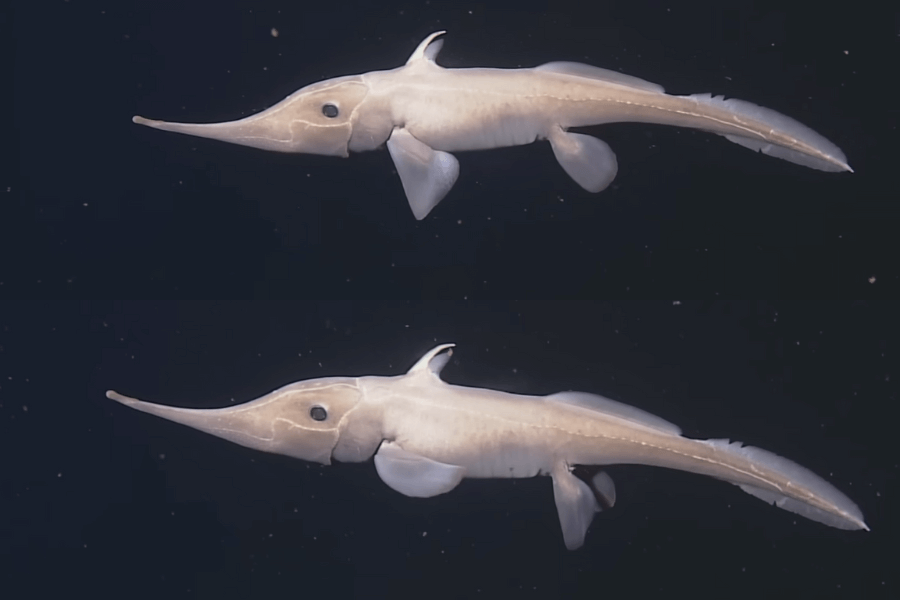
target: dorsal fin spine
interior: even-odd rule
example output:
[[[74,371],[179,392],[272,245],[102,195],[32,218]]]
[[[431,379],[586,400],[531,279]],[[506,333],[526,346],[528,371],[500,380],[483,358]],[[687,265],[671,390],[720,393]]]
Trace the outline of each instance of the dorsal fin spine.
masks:
[[[447,363],[452,353],[452,349],[445,354],[440,354],[445,350],[452,348],[456,345],[452,343],[448,343],[437,346],[423,355],[407,373],[407,375],[416,375],[422,373],[428,373],[439,379],[439,375],[441,371]]]
[[[446,33],[446,31],[439,31],[431,34],[423,40],[410,56],[406,64],[409,65],[420,62],[425,61],[433,63],[443,43],[443,40],[433,41],[438,37]]]

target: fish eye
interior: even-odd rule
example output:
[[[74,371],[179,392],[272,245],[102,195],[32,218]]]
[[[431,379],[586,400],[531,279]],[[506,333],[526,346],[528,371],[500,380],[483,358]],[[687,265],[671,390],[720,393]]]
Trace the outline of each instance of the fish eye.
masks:
[[[330,118],[334,118],[338,116],[339,112],[338,108],[336,105],[329,103],[323,105],[322,112],[326,117]]]
[[[310,410],[310,416],[313,420],[318,421],[322,421],[326,420],[327,416],[327,412],[324,407],[318,406],[313,406]]]

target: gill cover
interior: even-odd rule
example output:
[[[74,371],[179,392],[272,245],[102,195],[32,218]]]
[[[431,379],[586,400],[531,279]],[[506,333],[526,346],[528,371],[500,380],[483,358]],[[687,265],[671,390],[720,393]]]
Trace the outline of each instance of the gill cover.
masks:
[[[335,377],[317,379],[290,384],[257,399],[237,406],[214,409],[187,409],[150,403],[127,397],[112,391],[107,391],[107,397],[128,406],[205,432],[246,447],[324,464],[330,464],[332,453],[339,436],[339,426],[344,418],[359,402],[361,394],[356,378]]]
[[[158,129],[228,142],[273,151],[341,156],[349,156],[348,148],[352,127],[351,119],[356,108],[366,96],[368,89],[360,76],[345,76],[324,81],[304,87],[270,108],[249,117],[234,121],[206,124],[179,123],[151,120],[138,116],[133,117],[133,122]]]

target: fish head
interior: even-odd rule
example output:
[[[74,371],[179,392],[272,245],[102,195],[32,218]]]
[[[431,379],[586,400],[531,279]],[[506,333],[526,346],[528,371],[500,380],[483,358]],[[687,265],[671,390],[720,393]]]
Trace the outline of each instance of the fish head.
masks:
[[[348,146],[352,132],[352,121],[355,110],[365,99],[369,89],[360,75],[334,78],[304,87],[268,109],[245,118],[229,122],[199,124],[171,122],[147,119],[139,116],[133,117],[133,122],[149,127],[273,151],[338,156],[349,156]]]
[[[146,402],[108,391],[106,396],[128,406],[205,432],[246,447],[318,463],[330,464],[332,452],[339,438],[341,425],[352,410],[357,406],[363,395],[357,378],[335,377],[309,380],[287,385],[255,400],[238,405],[223,408],[203,409],[182,408]]]

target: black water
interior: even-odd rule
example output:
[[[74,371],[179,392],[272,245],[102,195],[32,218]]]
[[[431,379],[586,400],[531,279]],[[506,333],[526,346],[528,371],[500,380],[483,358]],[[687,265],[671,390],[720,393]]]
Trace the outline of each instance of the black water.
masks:
[[[897,458],[893,419],[897,397],[898,215],[895,179],[897,116],[890,73],[897,63],[896,17],[873,6],[782,7],[769,3],[671,5],[636,1],[623,6],[547,4],[212,2],[17,2],[0,22],[8,33],[13,117],[0,184],[0,435],[4,459],[0,492],[0,595],[8,599],[90,594],[96,598],[445,597],[525,598],[706,596],[888,597],[898,593],[891,541],[896,539]],[[450,382],[539,394],[577,388],[632,403],[678,424],[693,438],[731,437],[778,452],[824,475],[860,505],[873,532],[837,531],[768,506],[730,485],[693,475],[635,466],[610,467],[619,494],[616,507],[598,516],[581,551],[564,550],[548,480],[465,481],[450,494],[427,500],[407,499],[383,485],[370,463],[324,467],[254,452],[122,407],[104,398],[105,389],[182,406],[213,407],[251,399],[290,381],[327,375],[400,374],[440,341],[459,345],[444,377]],[[399,66],[429,32],[449,30],[439,62],[446,66],[530,66],[554,60],[584,61],[661,83],[672,93],[714,92],[753,101],[799,119],[841,146],[856,174],[826,174],[751,153],[714,135],[651,125],[620,124],[588,129],[617,152],[620,171],[610,190],[589,195],[566,177],[546,144],[458,155],[462,173],[452,192],[424,222],[413,219],[386,151],[337,158],[275,154],[138,127],[131,116],[202,122],[233,119],[267,107],[303,85],[325,78]]]

